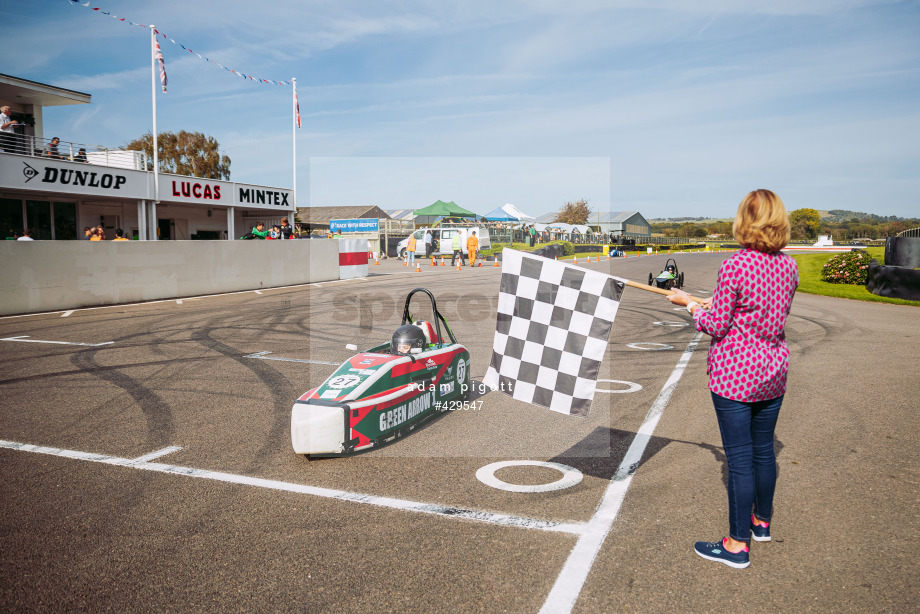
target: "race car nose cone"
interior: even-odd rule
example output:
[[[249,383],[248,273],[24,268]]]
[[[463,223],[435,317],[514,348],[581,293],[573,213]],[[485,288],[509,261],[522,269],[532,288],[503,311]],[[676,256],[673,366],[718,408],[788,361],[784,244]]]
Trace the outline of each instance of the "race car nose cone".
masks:
[[[344,424],[346,410],[341,407],[330,407],[296,402],[292,408],[291,419],[291,434],[292,446],[295,453],[301,454],[341,453],[344,449],[344,439],[345,435]]]

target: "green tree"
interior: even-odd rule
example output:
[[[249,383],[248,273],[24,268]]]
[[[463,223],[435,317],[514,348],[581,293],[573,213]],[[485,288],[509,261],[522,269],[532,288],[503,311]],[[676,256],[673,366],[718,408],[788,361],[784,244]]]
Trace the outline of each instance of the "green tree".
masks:
[[[732,235],[732,223],[725,221],[718,221],[720,222],[715,222],[709,225],[707,229],[708,233],[718,235],[718,234],[725,235]]]
[[[790,213],[790,222],[793,238],[805,239],[808,238],[815,238],[818,234],[821,227],[821,222],[820,215],[817,210],[809,208],[804,208],[795,210]]]
[[[221,156],[219,145],[216,139],[198,132],[187,132],[183,130],[177,133],[161,132],[157,138],[159,170],[160,172],[204,178],[229,180],[231,160],[227,155]],[[143,136],[128,143],[124,147],[129,150],[144,151],[148,156],[147,170],[153,170],[153,155],[152,134],[148,132]]]
[[[571,224],[583,225],[587,223],[592,212],[588,206],[587,200],[583,198],[575,202],[567,202],[561,210],[556,215],[554,222],[559,222]]]

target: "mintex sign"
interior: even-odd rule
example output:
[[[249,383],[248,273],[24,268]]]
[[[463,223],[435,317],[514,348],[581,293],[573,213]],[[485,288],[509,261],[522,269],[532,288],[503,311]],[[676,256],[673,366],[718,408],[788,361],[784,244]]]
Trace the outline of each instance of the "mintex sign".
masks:
[[[330,220],[330,230],[334,232],[379,232],[379,220],[375,218],[373,219],[356,219],[334,220]]]
[[[258,186],[235,184],[235,204],[249,208],[276,209],[289,211],[293,209],[293,192],[288,190]]]

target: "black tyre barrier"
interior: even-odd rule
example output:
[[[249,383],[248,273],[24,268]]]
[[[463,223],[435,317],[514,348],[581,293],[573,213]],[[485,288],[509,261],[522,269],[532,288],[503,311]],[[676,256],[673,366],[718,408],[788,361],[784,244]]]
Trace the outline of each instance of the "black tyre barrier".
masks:
[[[909,300],[920,301],[920,270],[899,266],[878,265],[877,260],[872,260],[869,265],[866,289],[879,296]]]
[[[886,240],[884,260],[885,264],[894,266],[905,267],[912,269],[920,268],[920,237],[888,237]]]
[[[563,256],[563,247],[557,244],[555,245],[547,245],[537,249],[532,252],[533,254],[551,259],[554,259]]]

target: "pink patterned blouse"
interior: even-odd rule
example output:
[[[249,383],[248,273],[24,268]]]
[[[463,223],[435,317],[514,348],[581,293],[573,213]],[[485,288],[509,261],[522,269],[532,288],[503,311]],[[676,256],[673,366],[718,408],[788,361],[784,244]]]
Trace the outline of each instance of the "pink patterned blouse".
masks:
[[[785,324],[799,280],[797,266],[793,258],[781,252],[769,254],[750,249],[744,249],[723,262],[719,269],[717,285],[710,310],[697,309],[693,315],[697,330],[713,337],[707,359],[707,371],[710,376],[710,390],[717,395],[740,402],[753,402],[777,398],[785,393],[789,353],[785,338]]]

